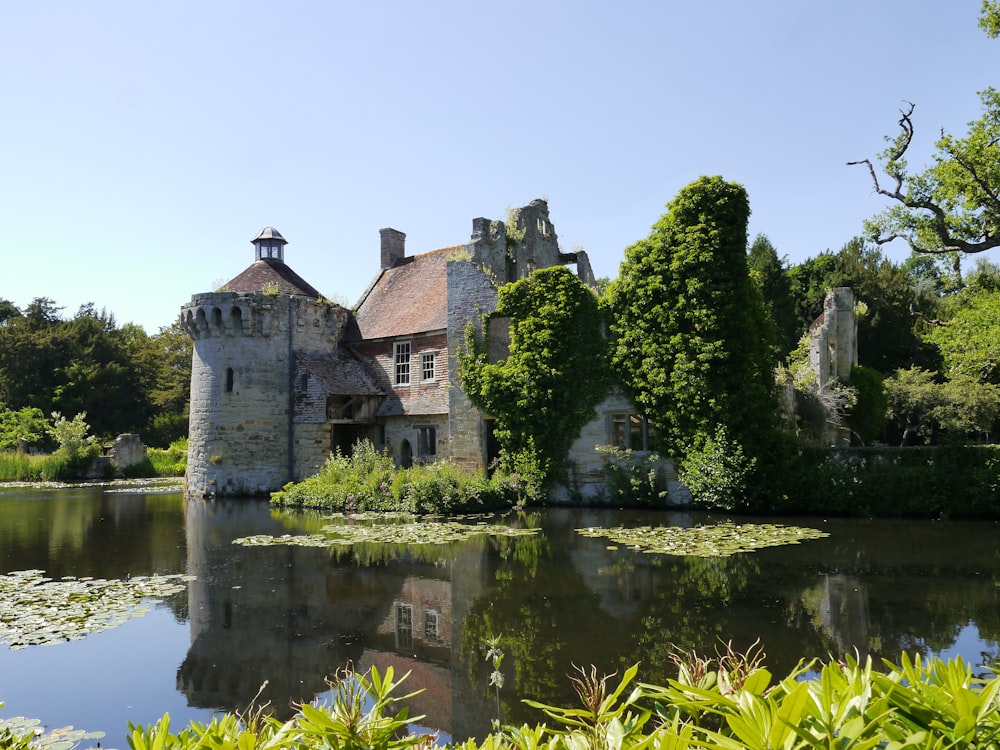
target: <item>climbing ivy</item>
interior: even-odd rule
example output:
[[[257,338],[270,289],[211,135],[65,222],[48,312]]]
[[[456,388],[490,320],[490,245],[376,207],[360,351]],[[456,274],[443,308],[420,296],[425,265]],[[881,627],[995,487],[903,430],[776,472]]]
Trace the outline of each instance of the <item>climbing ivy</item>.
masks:
[[[467,328],[465,351],[459,353],[461,386],[475,405],[495,417],[495,433],[508,469],[531,464],[541,476],[543,488],[562,476],[568,451],[583,426],[593,417],[594,409],[606,392],[609,382],[606,347],[597,296],[566,268],[559,266],[539,270],[499,289],[497,309],[491,318],[509,318],[509,352],[501,361],[490,362],[485,344],[472,325]]]

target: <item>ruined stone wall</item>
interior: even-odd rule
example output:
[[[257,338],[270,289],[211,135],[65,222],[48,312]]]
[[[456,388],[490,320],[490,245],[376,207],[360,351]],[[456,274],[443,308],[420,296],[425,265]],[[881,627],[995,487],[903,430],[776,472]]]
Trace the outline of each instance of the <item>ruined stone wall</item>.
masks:
[[[467,324],[473,322],[478,325],[483,314],[492,313],[496,308],[497,292],[488,275],[475,262],[454,260],[447,264],[448,303],[448,338],[449,386],[448,390],[449,408],[449,453],[452,460],[466,469],[473,470],[484,468],[486,453],[486,434],[482,413],[474,407],[460,386],[458,354],[464,347],[464,335]]]
[[[196,295],[182,310],[181,324],[194,341],[192,368],[187,489],[188,494],[244,495],[261,494],[278,489],[287,481],[299,478],[297,466],[314,466],[317,457],[295,458],[294,449],[307,450],[315,438],[296,441],[291,416],[293,354],[294,350],[319,351],[335,347],[347,321],[347,311],[336,305],[307,298],[221,292]]]
[[[810,364],[817,377],[818,384],[821,388],[833,381],[846,381],[853,367],[857,362],[857,326],[855,310],[855,300],[852,289],[848,287],[839,287],[830,291],[825,297],[823,313],[810,327]]]

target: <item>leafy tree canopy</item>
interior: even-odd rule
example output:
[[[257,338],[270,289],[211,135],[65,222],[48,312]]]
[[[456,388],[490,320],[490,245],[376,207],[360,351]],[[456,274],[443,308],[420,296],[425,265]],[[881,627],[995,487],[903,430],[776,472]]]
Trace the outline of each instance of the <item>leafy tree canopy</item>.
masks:
[[[929,337],[940,349],[943,359],[945,374],[950,379],[963,377],[979,383],[1000,384],[1000,295],[995,291],[971,285],[961,295],[962,303],[947,322],[930,330]]]
[[[979,119],[969,122],[966,137],[958,137],[943,132],[936,142],[932,165],[917,173],[910,171],[906,156],[914,137],[913,103],[902,111],[899,122],[900,132],[877,158],[881,170],[888,179],[880,179],[875,165],[869,158],[849,163],[867,166],[876,193],[891,199],[895,203],[865,224],[871,240],[881,245],[902,238],[915,252],[940,254],[953,253],[976,253],[1000,246],[1000,92],[992,88],[980,92],[983,114]],[[995,19],[994,8],[986,18]]]
[[[749,204],[745,188],[717,177],[702,177],[681,190],[647,237],[626,249],[620,273],[608,292],[613,337],[612,360],[616,374],[632,395],[635,402],[657,426],[657,438],[670,455],[679,457],[712,439],[724,426],[727,440],[739,447],[753,444],[771,422],[773,413],[773,380],[767,322],[760,294],[748,274],[746,245]]]
[[[773,328],[774,342],[774,362],[782,362],[796,346],[800,332],[787,266],[787,259],[783,257],[779,258],[777,251],[766,235],[761,234],[757,236],[751,246],[748,256],[748,264],[752,277],[759,287],[770,322]]]

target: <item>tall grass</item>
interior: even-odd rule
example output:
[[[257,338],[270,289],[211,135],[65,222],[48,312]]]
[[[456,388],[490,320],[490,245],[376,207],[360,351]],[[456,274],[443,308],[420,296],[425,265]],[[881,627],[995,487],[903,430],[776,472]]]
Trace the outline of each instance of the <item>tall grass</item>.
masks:
[[[81,459],[72,457],[61,450],[54,453],[34,455],[14,452],[0,453],[0,482],[20,482],[61,481],[73,478],[80,468]],[[88,455],[86,461],[93,457]]]

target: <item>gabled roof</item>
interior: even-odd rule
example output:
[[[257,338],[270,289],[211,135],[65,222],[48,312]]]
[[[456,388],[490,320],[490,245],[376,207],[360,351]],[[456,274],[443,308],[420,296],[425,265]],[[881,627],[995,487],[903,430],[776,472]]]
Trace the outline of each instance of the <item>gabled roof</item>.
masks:
[[[282,261],[272,258],[258,260],[225,285],[225,290],[240,293],[249,293],[273,290],[282,295],[296,295],[317,298],[323,296]]]
[[[401,259],[390,268],[382,270],[358,305],[345,334],[345,340],[376,339],[401,336],[447,329],[447,261],[465,246],[455,246]]]
[[[329,353],[296,352],[294,356],[296,380],[304,372],[310,373],[329,395],[357,396],[368,395],[381,395],[383,392],[361,362],[345,349],[338,348]]]

